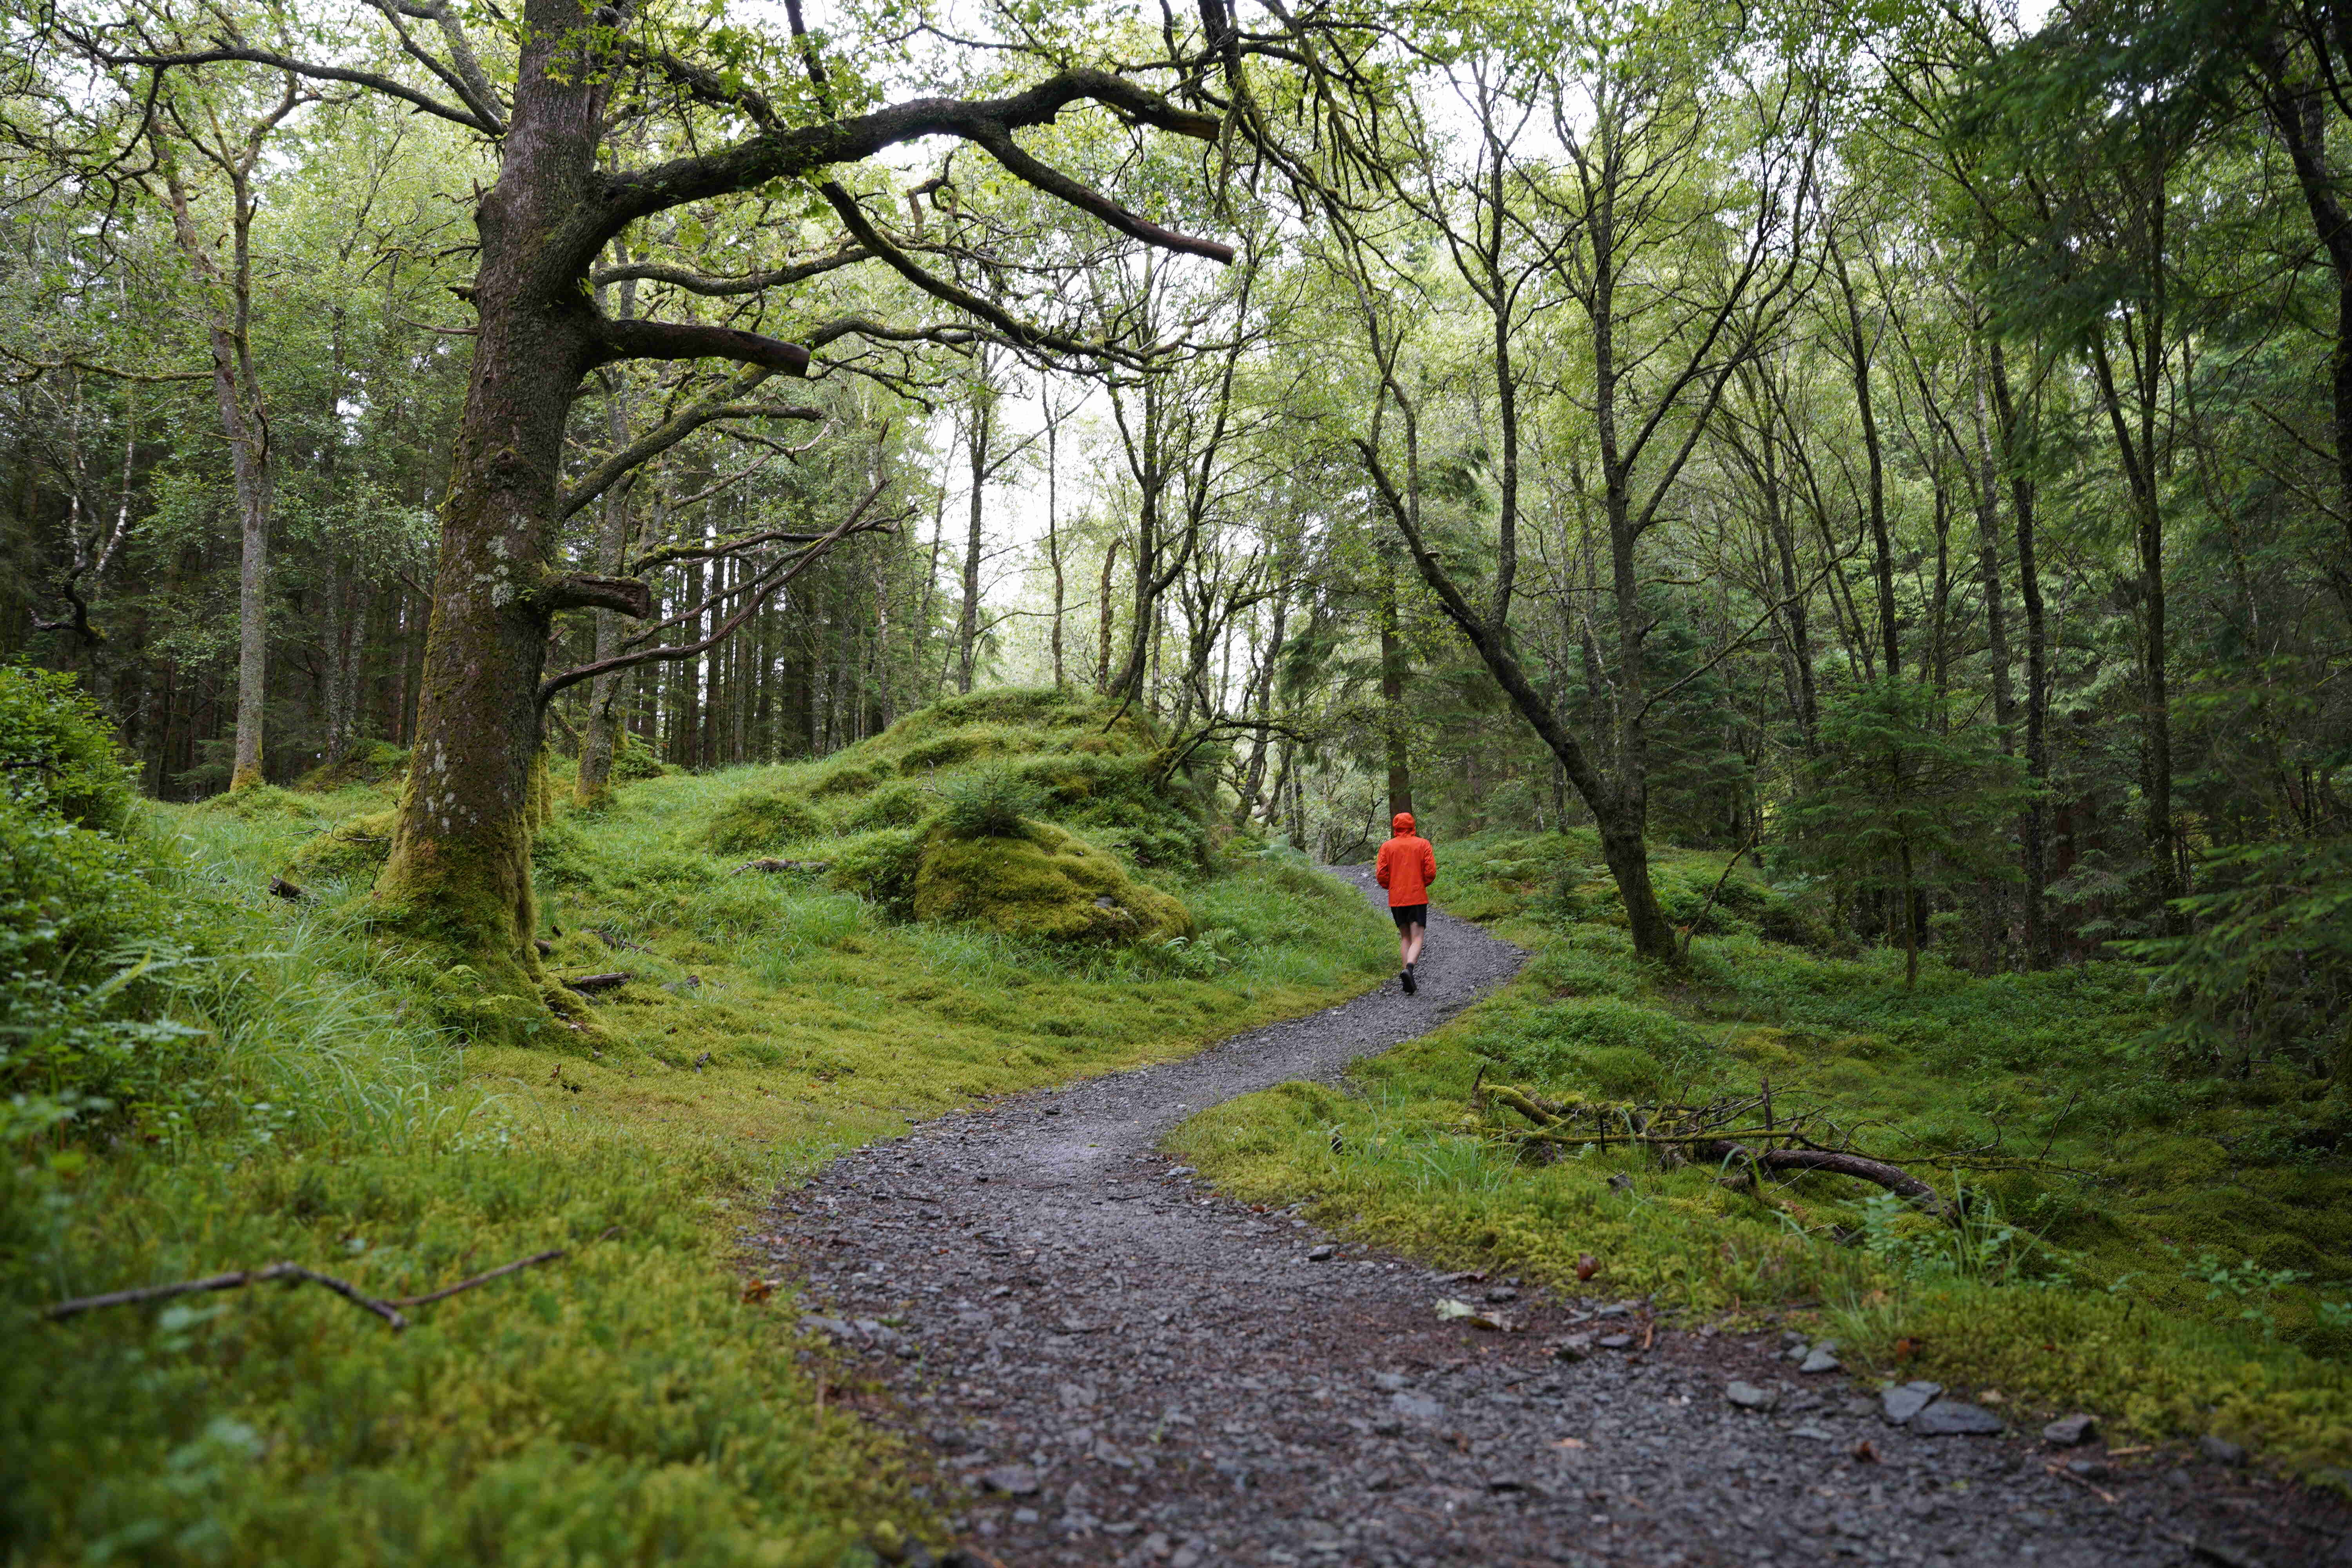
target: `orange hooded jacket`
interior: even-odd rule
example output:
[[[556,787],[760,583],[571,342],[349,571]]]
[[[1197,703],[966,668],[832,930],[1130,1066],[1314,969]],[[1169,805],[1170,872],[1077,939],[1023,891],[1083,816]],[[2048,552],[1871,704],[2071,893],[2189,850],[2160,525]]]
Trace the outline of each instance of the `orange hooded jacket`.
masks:
[[[1376,863],[1376,880],[1389,891],[1389,901],[1391,908],[1422,905],[1427,903],[1427,889],[1437,875],[1433,850],[1428,841],[1414,835],[1414,818],[1411,813],[1398,813],[1391,821],[1393,837],[1380,848]]]

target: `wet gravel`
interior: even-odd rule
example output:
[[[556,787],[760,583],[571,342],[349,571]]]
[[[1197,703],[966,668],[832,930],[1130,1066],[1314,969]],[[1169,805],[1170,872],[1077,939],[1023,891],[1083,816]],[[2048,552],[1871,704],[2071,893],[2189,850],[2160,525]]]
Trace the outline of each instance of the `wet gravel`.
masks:
[[[1927,1436],[1886,1422],[1878,1391],[1789,1359],[1780,1336],[1737,1336],[1654,1322],[1643,1303],[1564,1298],[1340,1244],[1284,1211],[1261,1212],[1214,1194],[1154,1146],[1180,1121],[1216,1101],[1295,1079],[1334,1079],[1349,1061],[1421,1034],[1510,975],[1522,955],[1471,924],[1436,913],[1414,998],[1394,984],[1346,1005],[1238,1037],[1194,1058],[943,1118],[844,1158],[782,1198],[752,1246],[798,1275],[833,1398],[907,1436],[967,1563],[1061,1564],[1793,1564],[1835,1560],[1895,1564],[2352,1564],[2352,1514],[2334,1499],[2177,1451],[2107,1456],[2099,1443],[2053,1450],[2028,1435]],[[1507,1319],[1502,1331],[1437,1318],[1441,1296]]]

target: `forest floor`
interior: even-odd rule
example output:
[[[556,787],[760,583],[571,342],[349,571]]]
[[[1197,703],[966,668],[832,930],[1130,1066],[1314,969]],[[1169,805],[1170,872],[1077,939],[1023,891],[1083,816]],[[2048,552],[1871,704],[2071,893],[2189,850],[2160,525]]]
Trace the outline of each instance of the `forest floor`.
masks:
[[[1437,913],[1419,997],[1388,988],[1338,1007],[1238,1037],[1198,1057],[951,1114],[845,1157],[784,1195],[749,1250],[806,1278],[802,1295],[830,1347],[811,1352],[833,1402],[904,1437],[927,1490],[976,1562],[1010,1563],[1773,1563],[1841,1557],[1891,1563],[2286,1564],[2352,1562],[2352,1514],[2338,1499],[2175,1445],[2045,1447],[2032,1428],[1938,1436],[1890,1423],[1877,1383],[1798,1370],[1779,1331],[1740,1332],[1628,1300],[1444,1269],[1322,1233],[1296,1213],[1224,1197],[1160,1150],[1173,1130],[1208,1106],[1296,1079],[1335,1081],[1351,1061],[1420,1037],[1513,975],[1522,953],[1472,923]],[[1461,1299],[1507,1327],[1440,1318],[1440,1299]]]

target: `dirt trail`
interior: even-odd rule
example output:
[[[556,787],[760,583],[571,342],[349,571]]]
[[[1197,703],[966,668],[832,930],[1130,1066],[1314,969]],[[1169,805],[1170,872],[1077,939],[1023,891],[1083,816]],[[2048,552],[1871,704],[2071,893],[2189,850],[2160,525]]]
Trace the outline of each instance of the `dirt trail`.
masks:
[[[833,1374],[873,1419],[904,1431],[931,1461],[933,1491],[976,1561],[1020,1568],[1049,1564],[1789,1564],[1822,1563],[2105,1565],[2352,1563],[2342,1506],[2244,1471],[2157,1455],[2106,1461],[2096,1445],[2053,1453],[2023,1437],[1923,1436],[1884,1422],[1875,1391],[1778,1359],[1779,1341],[1651,1326],[1636,1303],[1559,1299],[1532,1289],[1504,1306],[1524,1327],[1502,1335],[1436,1321],[1434,1299],[1507,1292],[1507,1281],[1452,1281],[1408,1260],[1342,1245],[1283,1213],[1259,1214],[1208,1191],[1153,1148],[1169,1129],[1206,1105],[1294,1079],[1334,1079],[1350,1060],[1422,1034],[1513,973],[1522,955],[1472,924],[1436,914],[1416,998],[1390,984],[1347,1005],[1239,1037],[1194,1058],[950,1116],[845,1158],[783,1199],[760,1241],[806,1279],[805,1300],[835,1342]],[[1765,1412],[1727,1402],[1734,1379],[1778,1398]],[[1563,1363],[1548,1348],[1572,1334],[1594,1339],[1586,1359]]]

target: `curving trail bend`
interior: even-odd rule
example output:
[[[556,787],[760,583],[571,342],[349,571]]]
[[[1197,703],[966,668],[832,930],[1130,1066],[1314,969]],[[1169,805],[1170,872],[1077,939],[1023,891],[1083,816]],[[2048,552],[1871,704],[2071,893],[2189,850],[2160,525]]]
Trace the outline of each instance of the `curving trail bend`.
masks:
[[[971,1563],[1033,1565],[1402,1564],[2042,1564],[2081,1568],[2352,1563],[2351,1514],[2332,1500],[2218,1464],[2102,1460],[2098,1447],[2047,1452],[2026,1437],[1924,1436],[1883,1422],[1875,1392],[1775,1359],[1778,1341],[1650,1326],[1638,1304],[1555,1298],[1534,1290],[1508,1305],[1525,1329],[1503,1335],[1437,1321],[1433,1300],[1507,1286],[1448,1279],[1408,1260],[1346,1246],[1309,1261],[1330,1238],[1280,1212],[1261,1215],[1203,1188],[1154,1149],[1167,1131],[1206,1105],[1295,1079],[1336,1079],[1349,1062],[1423,1033],[1515,973],[1522,954],[1473,925],[1435,911],[1416,998],[1389,984],[1348,1005],[1240,1036],[1192,1058],[948,1116],[842,1159],[781,1200],[755,1245],[803,1277],[811,1325],[832,1336],[831,1375],[873,1419],[906,1433]],[[1569,1332],[1602,1333],[1629,1329],[1633,1344],[1563,1364],[1548,1349]],[[1734,1407],[1725,1391],[1738,1378],[1778,1397],[1769,1412]],[[1341,872],[1376,896],[1363,868]]]

